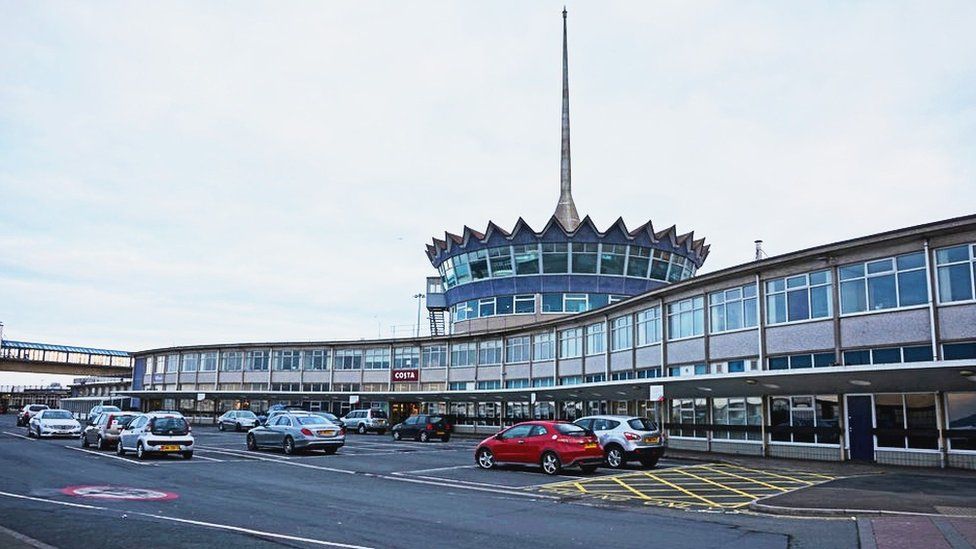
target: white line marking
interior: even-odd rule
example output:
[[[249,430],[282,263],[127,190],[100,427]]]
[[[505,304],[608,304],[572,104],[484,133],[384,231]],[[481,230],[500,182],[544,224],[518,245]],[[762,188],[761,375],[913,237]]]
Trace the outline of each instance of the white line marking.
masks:
[[[197,459],[214,462],[224,462],[225,460],[207,457],[199,455],[199,453],[195,453],[194,458]]]
[[[404,482],[414,483],[461,489],[479,491],[524,497],[535,499],[550,499],[557,500],[561,498],[542,494],[513,490],[464,485],[447,482],[410,478],[402,476],[389,476],[369,474],[371,476]]]
[[[172,517],[149,513],[135,512],[128,513],[155,519],[194,525],[249,534],[252,535],[319,545],[352,549],[373,549],[369,547],[287,535],[245,528],[229,525]],[[71,507],[106,511],[110,508],[79,504],[4,492],[0,492],[1,496],[59,505]]]
[[[469,468],[475,468],[478,466],[473,464],[466,465],[461,465],[444,467],[424,469],[416,470],[404,471],[400,472],[403,474],[418,473],[432,472],[439,471],[460,469]]]
[[[413,478],[429,480],[433,481],[446,482],[451,484],[458,483],[466,485],[479,486],[502,489],[515,490],[523,489],[521,487],[490,483],[486,483],[456,479],[449,479],[441,477],[436,477],[420,475],[407,475],[403,473],[393,472],[392,475],[402,476],[408,478]]]
[[[31,441],[35,441],[35,439],[30,437],[29,437],[19,434],[6,431],[3,431],[3,433],[12,436],[22,439]]]
[[[64,447],[71,450],[78,451],[94,455],[123,461],[130,464],[142,466],[153,466],[157,464],[132,460],[127,458],[109,453],[99,452],[78,447],[65,445]]]
[[[57,548],[25,535],[13,530],[0,526],[0,533],[4,534],[17,540],[29,546],[39,549],[57,549]]]

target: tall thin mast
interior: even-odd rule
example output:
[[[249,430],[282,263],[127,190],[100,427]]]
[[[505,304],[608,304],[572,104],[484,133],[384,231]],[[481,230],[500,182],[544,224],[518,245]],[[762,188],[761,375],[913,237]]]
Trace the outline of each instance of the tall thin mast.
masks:
[[[562,140],[561,153],[560,196],[554,216],[558,219],[567,230],[574,230],[580,225],[580,219],[571,192],[570,132],[569,104],[568,63],[567,13],[564,6],[563,15],[563,75],[561,135]]]

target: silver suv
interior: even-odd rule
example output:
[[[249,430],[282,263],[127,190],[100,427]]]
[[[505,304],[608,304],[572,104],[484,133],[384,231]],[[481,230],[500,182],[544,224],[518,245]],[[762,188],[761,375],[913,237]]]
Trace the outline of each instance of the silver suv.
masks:
[[[360,434],[365,434],[370,431],[374,431],[381,435],[385,433],[389,428],[389,421],[386,412],[378,408],[368,409],[354,410],[350,412],[342,419],[347,430],[351,431],[355,431]]]
[[[649,419],[635,416],[615,415],[586,416],[574,422],[578,426],[591,430],[597,435],[608,466],[615,469],[624,467],[629,460],[638,460],[642,466],[649,468],[654,467],[665,451],[666,441],[657,424]]]
[[[144,459],[148,453],[180,453],[184,459],[191,459],[193,455],[193,439],[190,426],[182,415],[174,413],[154,412],[135,417],[120,433],[116,451],[118,455],[123,456],[128,451],[134,451],[139,459]]]

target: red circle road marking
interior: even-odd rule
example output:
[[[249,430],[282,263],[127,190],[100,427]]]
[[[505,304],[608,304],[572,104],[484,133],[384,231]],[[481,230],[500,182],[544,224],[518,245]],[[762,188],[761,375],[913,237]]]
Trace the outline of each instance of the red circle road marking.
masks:
[[[101,499],[105,500],[150,501],[173,500],[179,496],[175,493],[158,490],[106,485],[87,485],[85,486],[71,486],[63,488],[61,492],[69,496]]]

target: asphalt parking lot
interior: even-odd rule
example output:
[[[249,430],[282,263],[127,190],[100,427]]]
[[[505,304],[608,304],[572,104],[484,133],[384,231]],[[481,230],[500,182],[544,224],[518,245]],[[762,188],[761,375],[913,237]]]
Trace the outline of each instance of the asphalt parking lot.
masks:
[[[490,471],[479,470],[472,459],[477,440],[456,437],[447,443],[394,442],[386,435],[348,435],[346,445],[334,456],[318,452],[289,456],[277,451],[246,451],[243,433],[221,432],[209,427],[194,427],[196,451],[192,460],[157,456],[143,461],[109,452],[81,448],[78,439],[28,440],[11,415],[0,418],[0,534],[8,530],[55,547],[125,547],[146,539],[149,546],[208,547],[218,543],[247,547],[282,545],[305,547],[414,547],[428,545],[454,547],[488,544],[494,547],[646,546],[652,540],[674,547],[849,547],[857,545],[857,524],[853,521],[756,516],[739,509],[745,500],[773,490],[778,493],[821,480],[808,475],[774,481],[768,472],[743,471],[725,466],[664,458],[652,471],[633,466],[617,473],[603,468],[590,475],[571,469],[553,478],[532,467],[509,466]]]

